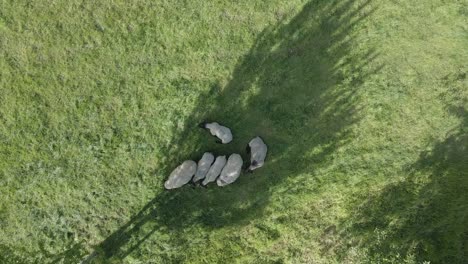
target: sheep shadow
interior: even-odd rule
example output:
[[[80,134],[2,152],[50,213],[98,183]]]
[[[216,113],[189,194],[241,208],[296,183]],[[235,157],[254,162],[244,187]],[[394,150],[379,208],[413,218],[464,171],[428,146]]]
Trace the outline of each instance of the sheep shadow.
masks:
[[[241,226],[262,215],[273,193],[280,189],[292,193],[308,188],[293,178],[303,172],[312,173],[314,163],[323,160],[337,148],[347,143],[351,135],[350,127],[359,121],[358,89],[366,78],[380,69],[369,66],[378,54],[373,50],[350,52],[355,40],[355,27],[374,11],[369,1],[352,0],[340,1],[327,1],[317,0],[308,2],[296,16],[288,21],[281,20],[277,25],[265,28],[247,55],[242,58],[236,67],[229,82],[225,85],[214,83],[209,91],[200,95],[199,100],[183,130],[164,148],[169,158],[161,171],[166,175],[184,159],[198,160],[205,151],[212,151],[217,154],[240,153],[245,161],[249,159],[244,148],[251,138],[260,135],[270,147],[265,167],[252,174],[241,175],[237,182],[224,188],[211,187],[206,189],[186,187],[177,190],[161,192],[125,224],[97,246],[96,251],[82,263],[106,262],[125,258],[156,232],[167,232],[183,241],[183,229],[192,226],[198,226],[206,230],[230,226]],[[200,132],[196,125],[203,120],[215,120],[231,128],[234,135],[234,141],[227,145],[213,145],[206,132]]]
[[[386,259],[396,262],[403,262],[405,257],[417,263],[428,261],[435,263],[466,263],[468,256],[468,112],[465,108],[451,106],[449,112],[459,117],[462,121],[460,126],[449,133],[444,140],[436,142],[430,150],[421,153],[418,161],[409,168],[409,177],[405,180],[388,186],[376,196],[372,196],[355,211],[359,214],[349,220],[353,224],[345,230],[346,236],[351,237],[369,249],[368,254],[371,259],[378,260]]]

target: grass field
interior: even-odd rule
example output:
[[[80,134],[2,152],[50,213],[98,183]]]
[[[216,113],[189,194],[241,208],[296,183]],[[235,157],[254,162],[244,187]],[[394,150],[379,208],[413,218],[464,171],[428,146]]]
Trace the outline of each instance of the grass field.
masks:
[[[461,0],[341,0],[256,0],[218,1],[156,0],[115,1],[1,0],[0,13],[0,263],[354,263],[467,263],[468,253],[468,2]],[[246,161],[245,145],[253,136],[262,135],[270,149],[266,165],[253,174],[242,175],[237,182],[224,188],[194,188],[187,186],[168,193],[162,185],[171,171],[185,159],[198,159],[207,150],[220,154],[241,153]],[[214,120],[231,127],[235,140],[227,145],[219,145],[196,125],[203,120]]]

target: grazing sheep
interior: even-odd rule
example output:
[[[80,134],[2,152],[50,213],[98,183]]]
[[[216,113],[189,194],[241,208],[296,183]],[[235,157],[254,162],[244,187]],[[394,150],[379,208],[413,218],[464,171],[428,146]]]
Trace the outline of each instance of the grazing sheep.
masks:
[[[181,187],[189,182],[195,173],[197,169],[197,165],[194,161],[190,160],[186,160],[188,161],[185,161],[174,170],[170,175],[167,181],[165,182],[164,187],[167,189],[173,189]]]
[[[220,186],[225,186],[232,183],[237,180],[237,179],[240,175],[242,169],[243,161],[240,155],[238,154],[232,154],[228,159],[228,160],[222,171],[220,176],[217,180],[217,185]]]
[[[226,156],[218,156],[206,175],[205,179],[203,180],[202,185],[205,186],[209,183],[215,181],[216,179],[219,175],[224,167],[226,163]]]
[[[249,167],[248,168],[248,172],[253,172],[253,170],[257,169],[263,166],[267,153],[267,146],[261,138],[257,136],[250,141],[247,147],[247,153],[248,151],[251,155],[251,163]]]
[[[208,129],[212,135],[217,137],[219,140],[216,142],[219,143],[226,144],[232,141],[233,137],[230,129],[215,122],[211,123],[204,122],[199,125],[200,127]]]
[[[202,157],[198,163],[197,170],[194,177],[192,181],[195,183],[196,182],[200,180],[204,179],[210,168],[215,158],[214,157],[212,153],[207,152],[205,153],[204,153]]]

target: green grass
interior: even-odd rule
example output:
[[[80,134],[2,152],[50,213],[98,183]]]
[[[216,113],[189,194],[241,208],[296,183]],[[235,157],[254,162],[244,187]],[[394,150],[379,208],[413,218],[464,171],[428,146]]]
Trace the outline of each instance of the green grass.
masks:
[[[261,263],[464,263],[468,258],[468,49],[467,4],[463,1],[420,0],[410,1],[359,0],[183,1],[22,1],[2,0],[0,10],[0,263]],[[265,167],[225,188],[183,188],[168,192],[162,186],[171,170],[187,158],[196,159],[209,150],[220,154],[241,153],[246,161],[245,145],[254,136],[261,135],[270,147]],[[196,125],[203,120],[215,120],[231,127],[235,141],[222,147]]]

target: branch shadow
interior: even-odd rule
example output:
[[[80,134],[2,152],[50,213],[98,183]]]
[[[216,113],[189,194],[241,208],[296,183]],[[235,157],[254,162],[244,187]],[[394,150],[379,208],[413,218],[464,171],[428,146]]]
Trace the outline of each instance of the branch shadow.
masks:
[[[215,83],[208,92],[200,95],[199,100],[185,126],[185,130],[177,135],[164,149],[167,154],[166,166],[161,169],[166,175],[183,159],[198,159],[206,150],[219,154],[240,153],[245,161],[249,159],[244,149],[248,141],[259,134],[270,147],[265,167],[252,175],[242,175],[237,182],[224,188],[195,189],[188,186],[172,191],[161,192],[125,224],[97,246],[96,251],[82,263],[98,263],[122,260],[140,246],[148,237],[161,230],[180,237],[184,228],[195,225],[207,230],[230,226],[241,226],[262,215],[273,193],[288,180],[303,172],[312,173],[313,169],[311,165],[324,159],[349,140],[352,125],[359,121],[358,90],[367,77],[379,71],[381,67],[372,68],[370,64],[378,55],[375,50],[350,53],[355,37],[355,27],[374,11],[369,1],[352,0],[340,1],[313,0],[307,3],[299,13],[289,21],[280,21],[277,25],[268,27],[262,32],[249,52],[237,65],[229,82],[225,85]],[[220,146],[213,143],[207,133],[197,130],[197,124],[204,120],[216,120],[231,128],[234,134],[234,141],[227,145]],[[290,192],[297,191],[302,186],[289,184],[283,187]]]
[[[371,197],[361,206],[358,214],[350,223],[356,223],[346,230],[348,237],[352,236],[367,248],[370,260],[386,260],[390,263],[402,262],[404,258],[419,263],[426,261],[433,263],[465,263],[468,258],[468,111],[463,107],[449,106],[448,111],[460,118],[461,122],[460,126],[450,132],[444,140],[436,142],[430,151],[426,151],[421,153],[418,161],[409,169],[410,177],[404,181],[393,184],[387,187],[375,197]]]

